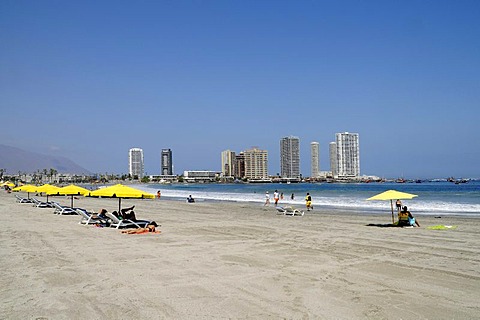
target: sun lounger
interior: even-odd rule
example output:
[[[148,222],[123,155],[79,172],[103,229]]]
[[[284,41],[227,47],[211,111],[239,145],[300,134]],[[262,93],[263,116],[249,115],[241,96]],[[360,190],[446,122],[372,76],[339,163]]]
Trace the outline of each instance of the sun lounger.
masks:
[[[53,206],[54,205],[49,202],[44,202],[39,200],[35,198],[31,198],[33,202],[33,206],[35,207],[42,208],[52,208]]]
[[[284,215],[286,211],[284,207],[278,206],[274,208],[277,210],[277,214],[282,214]]]
[[[28,198],[23,198],[21,197],[16,194],[15,197],[17,198],[17,202],[20,203],[32,203],[32,200]]]
[[[117,229],[124,228],[144,228],[151,223],[152,223],[152,221],[146,220],[138,220],[134,221],[127,219],[125,219],[121,220],[111,213],[107,211],[106,216],[108,217],[112,220],[111,221],[110,227],[113,227]]]
[[[276,207],[277,210],[279,214],[294,216],[303,216],[305,212],[291,207]]]
[[[67,214],[78,214],[74,208],[68,207],[63,206],[56,202],[52,202],[53,206],[54,204],[55,211],[54,209],[54,214],[62,215]]]
[[[95,225],[99,224],[105,226],[109,225],[109,223],[110,222],[95,216],[91,213],[86,210],[80,208],[76,208],[75,210],[77,214],[81,217],[79,224],[90,225]]]

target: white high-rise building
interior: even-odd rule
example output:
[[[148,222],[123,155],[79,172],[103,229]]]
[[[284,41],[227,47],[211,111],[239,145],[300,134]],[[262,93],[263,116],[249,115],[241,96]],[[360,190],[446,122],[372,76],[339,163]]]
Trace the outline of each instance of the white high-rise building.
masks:
[[[311,142],[311,178],[318,178],[320,174],[320,170],[319,153],[319,143],[317,142]]]
[[[234,151],[226,150],[221,152],[222,177],[231,177],[235,176],[235,169],[236,155]]]
[[[346,132],[344,133],[336,133],[337,161],[337,171],[338,177],[342,178],[355,178],[360,176],[360,164],[359,141],[359,137],[358,133],[350,133]]]
[[[280,140],[280,152],[281,178],[300,178],[300,146],[299,137],[290,136],[289,137],[285,137]]]
[[[129,151],[129,174],[130,174],[132,178],[137,177],[138,179],[142,179],[144,175],[144,161],[143,150],[139,148],[131,148]]]
[[[268,152],[265,150],[261,150],[256,147],[252,148],[252,149],[244,151],[245,173],[245,178],[252,180],[263,180],[268,179]]]
[[[330,142],[329,147],[329,153],[330,165],[330,169],[332,177],[337,177],[337,147],[335,142]]]

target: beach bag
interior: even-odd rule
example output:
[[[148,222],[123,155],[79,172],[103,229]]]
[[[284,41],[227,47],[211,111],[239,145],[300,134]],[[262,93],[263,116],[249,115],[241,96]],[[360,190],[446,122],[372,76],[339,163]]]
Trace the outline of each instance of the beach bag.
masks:
[[[415,218],[411,217],[410,218],[409,216],[408,221],[411,226],[414,226],[415,224]]]

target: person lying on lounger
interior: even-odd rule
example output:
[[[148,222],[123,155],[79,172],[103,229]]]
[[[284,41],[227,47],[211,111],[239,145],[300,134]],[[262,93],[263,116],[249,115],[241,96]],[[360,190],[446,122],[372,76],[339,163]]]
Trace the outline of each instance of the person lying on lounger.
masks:
[[[134,221],[136,221],[136,216],[134,211],[132,210],[136,207],[134,206],[131,207],[123,209],[121,209],[121,215],[123,219],[128,219]]]
[[[109,219],[106,215],[107,211],[106,209],[102,208],[96,216],[97,217],[104,220],[108,220]]]

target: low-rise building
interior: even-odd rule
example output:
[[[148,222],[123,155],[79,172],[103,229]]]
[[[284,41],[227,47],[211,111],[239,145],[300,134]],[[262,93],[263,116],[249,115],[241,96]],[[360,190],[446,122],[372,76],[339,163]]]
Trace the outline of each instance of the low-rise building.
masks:
[[[202,183],[211,182],[215,182],[217,178],[217,177],[221,176],[219,172],[211,171],[184,171],[184,176],[183,178],[185,182],[193,183],[198,182]]]

